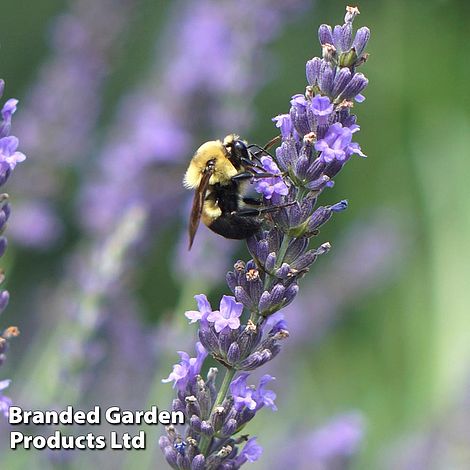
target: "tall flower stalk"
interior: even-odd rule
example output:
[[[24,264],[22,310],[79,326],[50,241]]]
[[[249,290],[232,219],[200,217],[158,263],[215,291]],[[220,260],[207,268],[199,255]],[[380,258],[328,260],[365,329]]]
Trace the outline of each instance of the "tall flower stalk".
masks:
[[[344,24],[335,26],[320,25],[319,38],[322,48],[322,58],[316,57],[306,63],[307,86],[305,93],[293,95],[289,113],[277,115],[273,120],[281,133],[282,141],[273,158],[264,155],[261,160],[266,171],[277,176],[257,181],[254,189],[262,195],[264,204],[283,206],[265,218],[264,230],[246,241],[252,257],[248,262],[237,261],[225,278],[233,296],[223,296],[218,310],[214,310],[204,294],[195,296],[199,310],[186,312],[186,317],[193,323],[198,323],[199,341],[196,345],[196,357],[192,358],[185,352],[179,352],[181,360],[165,381],[173,381],[177,394],[171,407],[185,412],[187,427],[183,434],[171,425],[159,441],[169,466],[178,469],[239,469],[245,462],[258,460],[262,451],[255,438],[241,433],[249,421],[265,406],[275,410],[275,393],[266,387],[274,378],[267,374],[262,376],[257,387],[250,385],[250,373],[271,360],[280,352],[282,343],[289,335],[281,310],[293,301],[299,290],[298,282],[306,274],[317,257],[330,250],[329,242],[309,250],[310,239],[319,234],[319,229],[333,214],[348,208],[346,199],[329,206],[317,206],[317,199],[324,189],[332,186],[334,178],[354,154],[365,157],[352,135],[360,130],[352,110],[355,102],[365,101],[361,93],[369,82],[364,75],[355,70],[368,59],[364,51],[370,35],[368,28],[360,28],[354,36],[352,22],[359,12],[356,7],[347,7]],[[222,366],[222,384],[217,384],[218,368],[210,368],[205,380],[201,375],[203,364],[209,354]]]
[[[73,173],[89,166],[88,157],[96,145],[98,135],[95,131],[102,112],[103,91],[114,66],[115,59],[121,51],[139,4],[138,0],[73,0],[66,2],[67,8],[51,23],[50,56],[41,67],[25,101],[25,106],[17,125],[26,152],[35,156],[22,179],[13,186],[20,191],[23,199],[17,210],[11,233],[17,242],[36,249],[50,249],[64,232],[62,208],[58,207],[58,200],[63,204],[62,192],[68,187]]]
[[[0,112],[1,116],[0,125],[0,187],[4,186],[17,164],[25,160],[25,155],[17,150],[18,149],[19,141],[17,137],[10,135],[12,117],[17,108],[18,100],[14,99],[10,99],[5,102]],[[0,257],[4,256],[7,246],[7,240],[4,234],[11,210],[8,202],[9,196],[3,192],[0,196]],[[0,332],[0,366],[4,364],[9,339],[18,335],[20,331],[15,327],[11,326]],[[11,399],[3,395],[3,391],[9,386],[10,380],[0,380],[0,412],[7,418]],[[0,315],[8,305],[9,297],[9,292],[0,288]],[[0,98],[2,97],[4,89],[4,82],[0,79]],[[0,285],[5,278],[3,270],[0,270]]]

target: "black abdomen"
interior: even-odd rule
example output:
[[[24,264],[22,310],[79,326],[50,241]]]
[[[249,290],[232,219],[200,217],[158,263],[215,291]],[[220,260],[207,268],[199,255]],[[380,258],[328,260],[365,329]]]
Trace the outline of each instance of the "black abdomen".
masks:
[[[216,204],[221,210],[222,214],[209,225],[209,228],[216,233],[226,238],[235,239],[245,239],[253,235],[261,229],[261,222],[253,216],[241,216],[236,213],[240,208],[240,183],[233,180],[230,184],[221,186],[220,184],[213,185],[210,197],[213,198]]]
[[[226,238],[233,239],[246,239],[258,232],[261,227],[261,221],[251,217],[241,216],[234,214],[223,214],[212,222],[209,226],[210,229],[216,233]]]

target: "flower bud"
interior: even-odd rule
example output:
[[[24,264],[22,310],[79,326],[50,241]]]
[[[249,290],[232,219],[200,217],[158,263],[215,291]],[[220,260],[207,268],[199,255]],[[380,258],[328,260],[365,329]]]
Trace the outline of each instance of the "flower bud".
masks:
[[[195,396],[189,396],[185,398],[186,406],[186,415],[189,416],[195,415],[200,417],[201,416],[201,412],[199,404]]]
[[[306,74],[307,80],[310,86],[315,86],[317,82],[319,75],[321,63],[321,59],[317,57],[314,57],[314,58],[308,61],[306,65]]]
[[[351,70],[347,67],[342,67],[336,75],[333,84],[332,96],[336,97],[342,92],[351,79],[352,75]]]
[[[342,27],[341,32],[340,47],[342,51],[347,51],[351,48],[352,42],[352,24],[348,22],[346,22]]]
[[[220,355],[220,348],[217,336],[215,332],[211,326],[207,323],[203,324],[201,321],[198,333],[199,339],[202,344],[207,351],[211,353],[216,355]]]
[[[189,421],[189,424],[192,430],[198,433],[202,432],[201,431],[201,422],[202,422],[199,416],[195,415],[192,415]]]
[[[276,261],[277,261],[277,256],[275,252],[270,252],[266,260],[265,267],[266,270],[269,274],[274,269]]]
[[[184,470],[190,470],[190,462],[188,457],[187,456],[180,453],[178,453],[177,456],[177,464],[179,469]]]
[[[202,421],[201,424],[201,434],[208,437],[212,437],[214,433],[214,430],[211,424],[207,421]]]
[[[240,334],[237,341],[240,349],[240,357],[245,358],[256,348],[261,338],[261,333],[255,324],[249,319],[244,330]]]
[[[172,402],[172,411],[185,411],[185,406],[182,401],[178,398],[175,398]]]
[[[286,288],[281,284],[277,284],[272,288],[271,293],[271,305],[274,306],[281,304],[281,301],[282,303]]]
[[[222,431],[222,435],[227,437],[231,436],[236,432],[237,428],[237,421],[232,418],[227,420],[223,426]]]
[[[331,25],[323,24],[319,26],[318,35],[319,41],[321,45],[328,44],[333,44],[333,38]]]
[[[177,457],[178,455],[175,449],[174,449],[170,446],[168,446],[163,449],[162,450],[164,456],[168,464],[173,468],[179,468],[177,462]]]
[[[205,460],[205,456],[201,454],[195,456],[191,463],[191,470],[204,470],[206,469]]]
[[[279,269],[277,270],[275,274],[276,276],[277,277],[281,279],[286,279],[290,273],[291,269],[288,263],[283,263]]]
[[[247,309],[252,310],[254,306],[252,299],[250,298],[248,294],[243,287],[239,286],[238,286],[236,287],[235,288],[234,293],[236,300],[244,305]]]
[[[320,74],[318,82],[320,88],[323,94],[330,95],[332,90],[334,73],[332,67],[325,61],[320,68]],[[307,134],[309,132],[304,132],[303,135]]]
[[[354,75],[343,91],[339,96],[339,98],[348,100],[353,98],[364,90],[368,84],[367,78],[361,73],[355,73]]]
[[[196,397],[199,404],[200,410],[200,416],[204,418],[209,416],[211,409],[212,405],[212,401],[210,389],[206,385],[204,381],[201,377],[198,377],[196,383],[197,390],[196,391]]]
[[[260,298],[258,305],[258,310],[262,315],[262,312],[268,310],[270,306],[271,300],[271,295],[269,291],[264,291]]]
[[[225,410],[223,406],[217,406],[213,411],[211,417],[211,423],[213,428],[216,433],[221,429],[224,423],[225,417],[226,415]]]
[[[227,360],[229,364],[235,364],[239,361],[240,357],[240,350],[239,346],[237,342],[233,342],[230,346],[227,353]]]
[[[353,44],[353,48],[354,48],[358,57],[360,57],[366,46],[370,38],[370,32],[369,28],[365,27],[362,27],[357,30],[354,40]]]

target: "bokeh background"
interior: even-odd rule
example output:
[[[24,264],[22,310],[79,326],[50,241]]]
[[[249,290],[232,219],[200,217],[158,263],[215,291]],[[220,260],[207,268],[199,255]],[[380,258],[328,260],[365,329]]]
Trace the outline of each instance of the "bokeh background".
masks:
[[[175,351],[192,349],[195,329],[187,325],[182,312],[195,306],[191,296],[205,291],[214,304],[225,290],[224,274],[238,257],[248,256],[242,244],[218,239],[202,227],[190,256],[186,251],[186,221],[190,202],[180,183],[189,158],[200,142],[236,131],[252,142],[266,143],[275,133],[271,118],[288,110],[290,97],[305,90],[304,62],[320,52],[315,32],[321,23],[342,24],[344,2],[320,0],[201,1],[85,0],[27,2],[23,1],[1,3],[0,28],[1,76],[7,83],[5,96],[21,99],[12,128],[28,158],[7,183],[14,210],[8,227],[9,249],[3,261],[12,302],[1,318],[2,328],[15,323],[23,333],[12,344],[0,377],[13,379],[7,395],[26,409],[117,405],[138,410],[155,403],[163,409],[171,402],[172,387],[160,383],[177,359]],[[369,158],[352,160],[321,199],[324,205],[346,197],[351,206],[322,229],[319,241],[331,241],[333,250],[317,262],[301,286],[301,294],[287,312],[291,335],[280,355],[262,370],[276,376],[278,412],[262,411],[250,425],[265,453],[252,469],[469,469],[470,463],[470,308],[469,217],[470,67],[466,52],[470,36],[470,3],[456,0],[361,0],[355,25],[371,28],[370,59],[363,70],[370,80],[365,103],[356,107],[361,129],[358,140]],[[0,422],[0,466],[6,469],[83,468],[88,465],[106,468],[166,468],[156,444],[161,429],[148,428],[146,452],[48,452],[8,450],[8,424]],[[93,432],[110,432],[104,425]]]

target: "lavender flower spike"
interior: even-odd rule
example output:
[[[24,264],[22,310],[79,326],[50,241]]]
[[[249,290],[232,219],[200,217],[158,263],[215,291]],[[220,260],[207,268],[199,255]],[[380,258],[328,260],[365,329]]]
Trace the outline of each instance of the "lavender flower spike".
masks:
[[[8,99],[0,112],[2,119],[0,122],[0,186],[4,185],[17,165],[26,159],[25,155],[17,150],[19,143],[18,138],[10,135],[12,117],[16,110],[18,100],[14,99]],[[8,348],[8,340],[18,335],[20,331],[15,327],[9,327],[0,333],[0,366],[5,362],[5,354]],[[5,193],[0,194],[0,233],[3,233],[10,215],[10,206],[8,202],[9,196]],[[10,380],[0,380],[0,413],[7,417],[9,408],[12,402],[11,399],[3,395],[3,390],[7,388],[10,384]],[[8,305],[9,297],[9,293],[5,290],[0,290],[0,315]],[[7,246],[7,239],[3,235],[0,239],[0,258],[5,253]],[[0,79],[0,98],[3,93],[4,87],[4,82]],[[0,274],[0,285],[4,279],[3,271]]]
[[[9,380],[4,380],[0,381],[0,413],[4,415],[5,418],[8,418],[8,410],[12,403],[11,399],[3,395],[1,392],[9,386],[11,381]]]
[[[198,326],[198,357],[192,359],[185,353],[180,353],[181,361],[165,381],[174,381],[178,393],[172,408],[185,411],[188,427],[182,435],[171,426],[159,442],[170,466],[176,469],[236,469],[259,458],[262,453],[254,438],[249,438],[242,450],[240,446],[247,437],[237,434],[266,406],[276,411],[275,392],[266,388],[274,378],[265,373],[257,387],[249,385],[250,373],[270,361],[281,351],[282,344],[289,334],[282,310],[294,300],[299,290],[299,284],[319,255],[327,253],[331,246],[327,241],[310,248],[311,241],[334,213],[344,211],[348,206],[347,199],[328,206],[317,206],[318,198],[353,155],[365,156],[352,137],[360,130],[353,113],[353,100],[363,101],[359,95],[367,84],[366,76],[355,71],[368,57],[362,52],[369,36],[364,28],[354,39],[352,24],[359,11],[348,6],[343,26],[320,26],[319,36],[324,57],[311,59],[306,66],[307,84],[305,94],[294,94],[290,103],[290,110],[272,119],[283,137],[281,143],[272,156],[261,156],[260,162],[270,176],[256,179],[255,189],[262,196],[264,205],[276,204],[282,206],[264,217],[262,231],[246,241],[252,259],[246,262],[239,260],[225,277],[232,296],[223,295],[218,310],[213,310],[205,294],[196,295],[198,310],[186,311],[186,317]],[[204,379],[200,374],[203,361],[209,353],[224,370],[222,384],[216,381],[218,369],[212,368]],[[357,439],[355,434],[341,428],[342,441],[354,448]]]

